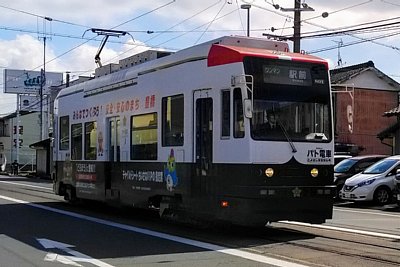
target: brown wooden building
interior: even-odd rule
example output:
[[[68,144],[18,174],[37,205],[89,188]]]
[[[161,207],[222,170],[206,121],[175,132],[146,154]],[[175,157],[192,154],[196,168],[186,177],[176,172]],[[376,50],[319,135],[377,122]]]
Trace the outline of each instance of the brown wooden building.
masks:
[[[390,155],[394,154],[394,139],[390,136],[378,136],[381,132],[395,124],[398,120],[394,117],[381,116],[387,111],[399,105],[399,100],[400,84],[383,73],[375,67],[373,61],[369,61],[365,63],[331,70],[331,78],[334,101],[335,140],[337,152],[351,152],[351,154],[383,154]]]

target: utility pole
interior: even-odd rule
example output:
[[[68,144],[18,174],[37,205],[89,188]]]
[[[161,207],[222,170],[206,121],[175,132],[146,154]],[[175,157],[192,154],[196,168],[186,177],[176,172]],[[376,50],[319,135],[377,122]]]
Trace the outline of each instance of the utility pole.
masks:
[[[294,12],[294,24],[293,45],[293,50],[296,54],[301,52],[300,44],[301,34],[301,12],[304,11],[315,11],[312,7],[308,6],[305,2],[301,3],[301,0],[294,0],[294,8],[285,8],[281,7],[280,10],[284,12]]]
[[[44,118],[43,111],[43,97],[44,95],[43,90],[45,89],[46,83],[46,43],[47,39],[46,34],[47,36],[46,24],[47,22],[51,23],[53,19],[49,17],[44,17],[43,20],[43,36],[38,36],[38,39],[43,39],[43,69],[41,69],[40,76],[41,77],[39,93],[40,99],[40,140],[46,139],[44,138],[48,136],[48,127],[46,127],[46,131],[44,130],[44,126],[45,126],[43,122]],[[49,110],[47,108],[47,112],[46,121],[48,121],[48,115]],[[46,97],[48,97],[48,92],[46,92]]]
[[[20,118],[20,95],[18,92],[17,97],[17,107],[16,122],[16,126],[13,125],[13,127],[16,127],[16,132],[15,130],[16,136],[16,143],[15,141],[16,149],[16,156],[15,160],[19,163],[19,136]],[[14,139],[13,137],[12,139]]]
[[[300,45],[301,25],[301,17],[300,2],[299,0],[295,0],[294,5],[294,27],[293,46],[293,51],[296,53],[300,53]]]
[[[44,35],[43,40],[44,47],[43,50],[43,62],[44,64],[43,69],[41,69],[40,75],[41,79],[40,84],[40,89],[39,93],[40,99],[40,140],[42,140],[44,139],[43,120],[43,88],[45,84],[45,54],[46,42],[46,38]]]

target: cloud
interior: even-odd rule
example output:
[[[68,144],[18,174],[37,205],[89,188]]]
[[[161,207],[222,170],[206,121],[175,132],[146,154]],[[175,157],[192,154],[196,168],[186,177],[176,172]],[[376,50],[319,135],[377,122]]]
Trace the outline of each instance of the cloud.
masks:
[[[39,66],[43,63],[43,44],[38,40],[29,35],[23,34],[21,35],[17,35],[14,40],[0,40],[0,53],[2,56],[2,65],[13,66],[13,68],[30,69],[35,68]]]
[[[38,70],[42,67],[43,61],[43,43],[30,35],[22,34],[17,36],[12,40],[0,40],[0,52],[1,58],[0,65],[3,67],[15,69]],[[14,110],[16,106],[16,96],[11,94],[0,94],[0,114],[4,114]],[[3,79],[4,77],[2,72],[0,78],[1,92],[3,92],[4,83]],[[50,63],[50,67],[55,67],[56,63]],[[49,51],[49,56],[54,56],[53,52]]]

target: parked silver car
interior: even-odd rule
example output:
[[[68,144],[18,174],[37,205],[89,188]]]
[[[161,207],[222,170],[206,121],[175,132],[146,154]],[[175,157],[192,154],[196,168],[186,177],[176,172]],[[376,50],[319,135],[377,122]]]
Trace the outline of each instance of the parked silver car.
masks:
[[[366,169],[362,172],[347,179],[339,195],[341,199],[353,201],[373,201],[381,206],[389,203],[392,201],[392,192],[394,188],[394,179],[397,169],[400,169],[400,155],[396,155],[380,160]]]
[[[394,194],[393,196],[396,200],[399,207],[400,207],[400,168],[398,168],[396,173],[394,181]]]

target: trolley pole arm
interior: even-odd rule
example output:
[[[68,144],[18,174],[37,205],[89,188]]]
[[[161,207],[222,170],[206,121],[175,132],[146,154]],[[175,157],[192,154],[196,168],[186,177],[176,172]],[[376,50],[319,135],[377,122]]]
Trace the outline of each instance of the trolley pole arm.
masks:
[[[100,58],[100,54],[102,51],[109,37],[109,35],[105,35],[105,36],[102,41],[100,46],[95,56],[95,63],[100,67],[102,67],[101,59]]]
[[[97,34],[98,35],[103,35],[104,37],[97,52],[95,56],[95,63],[100,67],[102,67],[100,56],[100,54],[102,51],[107,41],[110,36],[117,37],[124,36],[127,34],[131,36],[134,41],[132,35],[125,31],[112,30],[95,28],[92,28],[91,30],[92,32]],[[88,31],[87,29],[83,35]]]

